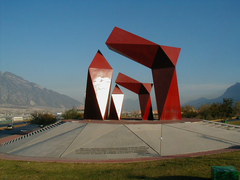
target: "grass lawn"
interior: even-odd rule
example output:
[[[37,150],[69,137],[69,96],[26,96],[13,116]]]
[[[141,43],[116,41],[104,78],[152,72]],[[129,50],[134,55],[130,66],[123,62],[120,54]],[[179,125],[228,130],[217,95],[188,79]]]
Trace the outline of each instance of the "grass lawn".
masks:
[[[190,179],[197,180],[206,180],[211,178],[211,166],[234,166],[240,173],[240,150],[235,152],[231,152],[213,155],[210,155],[198,157],[180,158],[176,159],[152,161],[147,162],[129,163],[91,163],[87,164],[75,163],[52,163],[19,161],[1,160],[0,174],[2,180],[43,180],[47,179],[56,180],[66,180],[70,179],[93,180],[97,179],[101,180],[128,179],[134,180],[144,179],[155,180],[159,179],[174,180],[179,180],[183,179],[190,180]]]

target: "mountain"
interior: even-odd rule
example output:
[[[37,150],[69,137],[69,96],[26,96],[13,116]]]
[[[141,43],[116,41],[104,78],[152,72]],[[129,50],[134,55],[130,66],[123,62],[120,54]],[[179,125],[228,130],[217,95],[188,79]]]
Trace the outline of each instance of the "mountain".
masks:
[[[139,101],[138,99],[134,100],[130,99],[125,99],[123,103],[123,111],[131,111],[140,110],[140,106]]]
[[[69,109],[73,107],[73,106],[77,107],[82,104],[80,102],[65,95],[60,94],[56,92],[42,87],[34,83],[30,82],[29,82],[21,77],[9,72],[6,72],[2,74],[1,70],[0,72],[0,105],[3,107],[7,106],[22,107],[20,106],[29,107],[41,107],[48,108],[46,107],[57,108],[64,108]]]
[[[133,111],[140,110],[140,106],[139,99],[131,100],[133,99],[125,99],[123,103],[123,111],[129,111],[129,112]],[[155,110],[157,109],[155,101],[155,99],[152,99],[152,109]]]
[[[223,102],[223,98],[232,98],[234,103],[235,102],[240,101],[240,84],[238,81],[237,83],[229,87],[220,97],[213,99],[200,98],[196,100],[189,101],[183,104],[183,106],[186,105],[192,105],[196,108],[197,108],[202,105],[204,104],[211,103],[221,103]]]

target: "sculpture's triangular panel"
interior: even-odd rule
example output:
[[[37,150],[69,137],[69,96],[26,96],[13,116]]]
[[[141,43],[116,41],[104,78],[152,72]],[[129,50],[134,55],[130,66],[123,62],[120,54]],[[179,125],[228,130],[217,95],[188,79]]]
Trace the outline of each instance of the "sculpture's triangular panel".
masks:
[[[142,83],[142,86],[141,86],[139,94],[150,94],[152,89],[152,85],[154,84],[151,83]]]
[[[161,120],[161,117],[164,112],[163,112],[166,102],[169,91],[171,85],[172,79],[175,69],[176,68],[172,67],[171,68],[153,69],[152,72],[153,77],[154,81],[154,86],[156,83],[155,89],[155,93],[157,90],[156,97],[156,101],[158,109],[158,115]],[[163,119],[166,120],[170,120],[168,119]],[[181,111],[180,112],[181,114]]]
[[[146,45],[128,44],[108,44],[108,47],[112,50],[118,53],[135,61],[141,64],[150,68],[153,66],[154,65],[152,65],[155,59],[155,57],[158,51],[159,46],[155,45]],[[148,59],[148,61],[145,60]]]
[[[154,69],[161,69],[166,68],[175,67],[175,66],[172,61],[171,61],[167,55],[159,45],[158,50],[153,63],[152,62],[152,67],[149,68]]]
[[[138,81],[122,73],[119,73],[115,82],[118,83],[122,83],[120,82],[127,83],[133,83],[140,84],[142,83]]]
[[[116,85],[112,93],[111,103],[110,106],[110,110],[109,119],[111,119],[120,120],[121,118],[123,103],[124,95],[120,88]]]
[[[84,118],[85,119],[102,119],[101,113],[100,110],[96,96],[96,94],[94,90],[94,88],[91,77],[90,73],[88,71],[87,86],[85,101]],[[95,113],[92,113],[93,112]]]
[[[106,44],[133,44],[142,45],[140,44],[147,45],[159,45],[148,40],[134,34],[117,27],[115,27],[109,37],[107,41],[106,40]]]
[[[173,76],[170,87],[168,91],[167,97],[164,106],[163,113],[161,115],[161,119],[169,120],[174,119],[178,120],[182,119],[181,111],[180,100],[178,94],[178,89],[177,78],[176,71],[175,69]],[[172,113],[169,113],[170,112]]]
[[[140,105],[142,117],[143,120],[148,120],[153,119],[152,107],[150,94],[152,85],[151,83],[142,83],[121,73],[120,72],[115,82],[120,85],[138,94],[139,98]]]
[[[123,94],[122,90],[120,89],[118,85],[115,85],[115,87],[112,93],[113,94]]]
[[[177,81],[177,79],[171,79],[175,77],[174,73],[180,52],[180,48],[159,45],[145,39],[141,37],[126,31],[119,28],[114,28],[108,39],[106,43],[109,48],[110,49],[131,59],[143,65],[152,69],[153,80],[158,111],[159,117],[161,120],[165,120],[182,119]],[[170,94],[175,98],[175,103],[173,103],[174,100],[168,95]],[[167,105],[169,107],[163,107]],[[171,115],[172,111],[174,113]],[[171,92],[168,91],[171,90]],[[161,115],[164,114],[164,116]]]
[[[117,78],[115,82],[120,85],[130,90],[130,91],[134,91],[132,92],[139,94],[142,84],[142,83],[130,77],[125,75],[126,74],[119,73]]]
[[[120,120],[119,116],[118,118],[117,110],[115,104],[113,100],[113,96],[111,99],[110,106],[109,119],[112,120]]]
[[[153,120],[152,105],[150,94],[139,94],[139,99],[141,111],[143,121],[144,120]]]
[[[111,66],[99,50],[98,51],[95,56],[89,67],[90,68],[105,69],[113,69]]]
[[[125,88],[137,94],[139,94],[141,88],[141,84],[135,83],[123,83],[115,82],[119,85],[120,85]]]
[[[101,69],[101,71],[96,71],[95,67],[93,70],[92,68],[89,70],[93,85],[94,89],[99,108],[101,113],[102,119],[105,119],[105,114],[106,112],[109,99],[109,95],[110,91],[112,77],[113,71],[111,70],[105,69]]]
[[[122,110],[123,104],[124,94],[113,94],[112,97],[113,102],[114,102],[117,115],[117,116],[120,121],[121,117]]]
[[[179,56],[181,49],[181,48],[172,47],[160,45],[160,46],[169,58],[174,65],[175,66],[176,66]]]
[[[88,76],[86,95],[85,104],[85,108],[84,119],[99,119],[101,120],[106,119],[107,116],[109,99],[111,86],[113,71],[112,67],[110,65],[104,57],[100,51],[98,51],[89,67]]]
[[[151,83],[143,83],[143,85],[148,92],[149,93],[151,93],[152,88],[153,84]]]

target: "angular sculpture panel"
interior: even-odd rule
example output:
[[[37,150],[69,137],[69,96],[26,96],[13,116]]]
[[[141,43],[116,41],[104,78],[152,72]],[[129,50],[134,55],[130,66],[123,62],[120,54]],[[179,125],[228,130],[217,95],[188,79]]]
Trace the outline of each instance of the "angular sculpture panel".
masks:
[[[123,103],[124,95],[120,88],[116,85],[112,93],[110,106],[110,110],[109,119],[114,120],[120,120],[121,118]]]
[[[162,120],[182,120],[180,101],[178,87],[176,71],[175,67],[177,63],[181,48],[179,48],[159,45],[126,31],[119,28],[115,27],[111,34],[106,42],[107,46],[112,50],[123,55],[149,68],[151,68],[152,72],[153,79],[159,119]]]
[[[98,51],[89,67],[88,72],[87,84],[86,93],[85,104],[84,119],[94,119],[103,120],[107,118],[110,91],[111,87],[113,73],[113,69],[112,68],[108,62],[104,57],[100,51]]]
[[[115,82],[120,85],[133,92],[137,94],[138,94],[142,118],[144,120],[153,120],[152,106],[150,93],[152,88],[152,84],[150,83],[142,83],[121,73],[119,73],[117,78]]]

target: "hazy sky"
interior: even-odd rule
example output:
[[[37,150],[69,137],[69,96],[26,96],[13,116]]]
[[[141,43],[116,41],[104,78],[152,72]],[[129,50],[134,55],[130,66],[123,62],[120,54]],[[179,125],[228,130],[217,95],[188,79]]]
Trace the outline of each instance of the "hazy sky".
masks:
[[[151,70],[108,49],[105,43],[112,30],[116,26],[140,36],[160,45],[178,47],[182,49],[178,60],[177,71],[181,103],[202,97],[213,98],[220,96],[226,88],[240,81],[240,0],[234,0],[166,0],[124,0],[118,1],[98,0],[94,1],[68,0],[1,0],[0,39],[1,46],[0,61],[0,68],[1,72],[9,71],[39,85],[77,99],[83,102],[86,85],[88,67],[99,49],[114,69],[113,86],[119,71],[141,82],[147,83],[152,82]],[[122,88],[127,98],[137,99],[137,95]]]

